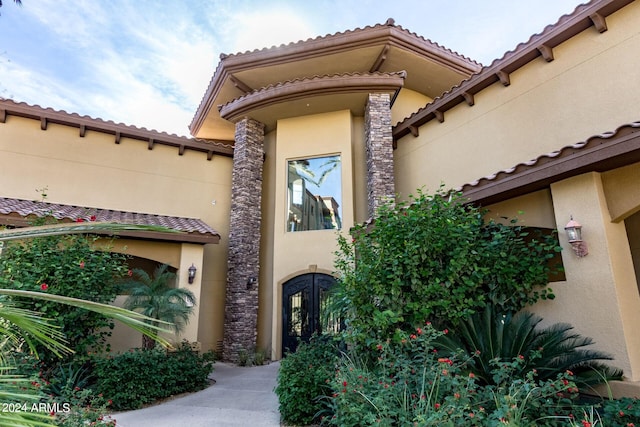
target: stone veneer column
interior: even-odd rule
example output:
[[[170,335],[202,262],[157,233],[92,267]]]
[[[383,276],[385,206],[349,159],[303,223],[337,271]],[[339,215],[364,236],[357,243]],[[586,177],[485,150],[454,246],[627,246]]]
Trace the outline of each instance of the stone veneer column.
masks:
[[[370,93],[365,110],[365,137],[367,160],[368,217],[373,217],[378,207],[390,200],[394,201],[395,197],[391,117],[391,106],[389,93]]]
[[[263,162],[264,124],[249,118],[245,118],[236,124],[231,196],[231,205],[228,262],[224,331],[223,359],[237,363],[239,351],[253,351],[256,344],[257,335],[259,254],[260,243],[262,178]],[[249,280],[254,278],[257,281],[249,286]]]

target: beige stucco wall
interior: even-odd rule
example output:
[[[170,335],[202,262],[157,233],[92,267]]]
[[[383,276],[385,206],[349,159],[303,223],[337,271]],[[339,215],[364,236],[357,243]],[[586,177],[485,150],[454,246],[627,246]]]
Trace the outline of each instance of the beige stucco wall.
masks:
[[[7,197],[40,200],[40,195],[35,189],[48,188],[46,201],[81,206],[199,218],[217,230],[222,236],[220,244],[204,246],[204,259],[200,259],[189,251],[183,252],[196,259],[176,258],[175,254],[170,264],[179,268],[192,263],[203,265],[198,274],[202,288],[199,305],[200,313],[199,329],[198,339],[205,348],[215,348],[216,342],[222,339],[222,324],[226,278],[226,258],[229,215],[232,159],[214,155],[211,161],[207,161],[206,154],[186,149],[181,157],[176,148],[156,144],[150,151],[145,142],[123,138],[119,144],[115,144],[114,136],[87,130],[85,137],[80,137],[77,128],[49,123],[46,131],[40,130],[40,121],[12,116],[8,116],[5,123],[0,125],[0,168],[2,175],[0,182],[0,195]],[[153,244],[143,257],[163,262],[171,258],[156,249],[161,247]],[[186,273],[179,271],[181,277]]]
[[[548,63],[541,57],[511,74],[511,85],[507,87],[497,83],[475,95],[475,105],[460,104],[445,114],[443,123],[433,120],[419,128],[419,137],[404,136],[394,154],[397,189],[402,199],[419,187],[434,192],[443,182],[447,188],[455,188],[595,135],[637,120],[637,106],[640,83],[636,73],[640,66],[640,57],[629,52],[640,52],[640,3],[635,2],[607,18],[608,31],[601,34],[592,27],[554,49],[555,60]],[[566,281],[552,283],[557,299],[537,304],[533,309],[543,316],[546,323],[567,322],[575,326],[579,333],[594,338],[597,347],[614,355],[614,365],[622,367],[628,380],[640,381],[640,339],[632,331],[640,322],[640,299],[628,240],[623,219],[640,209],[639,179],[640,170],[637,164],[602,174],[589,173],[553,184],[549,190],[506,201],[489,207],[494,216],[512,216],[522,210],[521,218],[529,225],[559,228]],[[563,229],[572,214],[581,223],[590,254],[583,258],[577,257],[568,243]]]
[[[640,3],[635,2],[607,18],[608,30],[601,34],[592,27],[553,49],[555,60],[547,63],[541,56],[510,75],[512,84],[506,88],[499,82],[475,95],[475,105],[460,104],[444,114],[444,123],[433,120],[419,128],[419,138],[408,135],[399,140],[395,156],[397,190],[402,198],[424,185],[428,191],[437,190],[441,183],[453,188],[582,140],[592,135],[614,130],[622,124],[637,120],[637,95],[640,91],[640,81],[637,77],[637,71],[640,67],[640,56],[628,52],[640,52]]]
[[[273,225],[273,244],[272,248],[273,266],[271,282],[273,287],[272,304],[272,337],[271,350],[274,357],[279,358],[281,350],[281,312],[282,285],[285,281],[297,275],[316,271],[328,273],[333,272],[333,253],[336,249],[336,230],[323,230],[292,232],[286,232],[287,206],[286,194],[287,182],[287,160],[340,154],[341,158],[342,194],[342,218],[343,232],[354,225],[353,181],[351,173],[352,157],[352,118],[349,110],[335,112],[301,117],[278,121],[275,151],[275,172]]]

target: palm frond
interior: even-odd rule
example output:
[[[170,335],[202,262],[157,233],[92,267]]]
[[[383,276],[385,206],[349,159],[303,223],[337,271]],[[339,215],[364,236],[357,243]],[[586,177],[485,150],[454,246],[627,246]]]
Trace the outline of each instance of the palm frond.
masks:
[[[95,233],[101,233],[117,235],[119,231],[157,231],[171,233],[181,233],[181,232],[170,228],[159,226],[145,225],[127,224],[104,222],[85,222],[81,223],[63,223],[39,226],[27,227],[14,229],[0,230],[0,241],[6,241],[37,237],[43,237],[72,234]]]
[[[99,313],[106,316],[117,320],[139,332],[150,337],[166,347],[170,346],[170,343],[165,339],[159,336],[159,332],[169,332],[167,327],[171,326],[171,323],[150,318],[139,313],[119,307],[58,295],[28,291],[9,289],[0,289],[0,295],[4,295],[24,297],[48,301],[53,301]],[[162,326],[155,326],[149,323],[153,321],[162,324]]]

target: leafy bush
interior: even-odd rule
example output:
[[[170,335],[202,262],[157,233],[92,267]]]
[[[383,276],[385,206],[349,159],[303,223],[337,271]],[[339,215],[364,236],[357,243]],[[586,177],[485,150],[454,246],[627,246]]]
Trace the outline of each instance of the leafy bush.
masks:
[[[307,425],[313,422],[325,407],[325,398],[331,394],[331,389],[328,383],[333,376],[335,367],[338,361],[338,349],[330,337],[326,336],[315,337],[308,343],[301,343],[295,353],[288,354],[281,362],[275,391],[278,397],[280,413],[283,421],[288,424],[301,425]]]
[[[529,371],[536,369],[538,380],[554,379],[558,375],[570,369],[576,376],[575,380],[580,387],[590,386],[611,379],[621,379],[622,371],[605,366],[600,361],[613,359],[607,354],[596,350],[584,348],[594,343],[591,338],[583,337],[572,331],[573,327],[567,324],[559,323],[544,328],[538,327],[543,318],[532,313],[524,311],[514,315],[510,313],[502,314],[491,305],[487,305],[483,311],[469,317],[451,329],[451,333],[439,338],[437,345],[441,349],[453,352],[463,349],[469,355],[477,354],[469,367],[483,383],[494,384],[492,372],[494,361],[507,361],[522,358],[521,372],[514,372],[515,376],[521,378]]]
[[[126,275],[128,268],[125,262],[125,255],[108,252],[108,246],[97,247],[97,237],[82,235],[68,235],[34,238],[19,243],[8,242],[2,252],[0,259],[0,287],[50,293],[103,303],[111,303],[118,294],[118,281]],[[79,308],[48,301],[22,299],[21,303],[58,323],[66,339],[66,345],[74,350],[75,354],[67,356],[66,360],[60,360],[59,356],[42,344],[37,345],[38,355],[48,368],[73,360],[87,359],[88,350],[95,352],[107,350],[106,339],[110,334],[109,328],[113,328],[113,322],[102,315]]]
[[[492,303],[503,312],[516,311],[541,299],[554,298],[552,291],[546,287],[550,270],[549,262],[560,249],[555,236],[533,236],[524,228],[513,223],[509,226],[485,221],[484,211],[465,204],[460,195],[439,193],[429,197],[421,192],[408,203],[394,206],[384,205],[378,211],[373,224],[369,226],[356,226],[352,232],[353,240],[339,236],[336,266],[339,276],[337,299],[345,310],[342,314],[351,332],[353,341],[371,347],[382,338],[392,335],[396,328],[406,329],[427,319],[454,323]]]
[[[611,400],[607,400],[603,402],[600,412],[603,425],[609,427],[619,427],[640,426],[640,401],[636,398],[621,398],[623,399]]]
[[[158,399],[181,393],[195,391],[205,388],[208,384],[208,377],[213,369],[213,354],[208,352],[201,355],[193,352],[188,344],[184,344],[174,352],[167,352],[161,349],[145,350],[131,350],[113,357],[96,359],[95,366],[93,373],[96,379],[95,390],[113,401],[113,410],[123,410],[134,409]]]
[[[366,364],[367,358],[361,359],[356,355],[344,357],[331,382],[333,388],[332,401],[333,417],[328,420],[330,424],[343,427],[356,426],[485,426],[512,425],[521,427],[562,425],[566,420],[577,393],[577,388],[570,373],[563,373],[553,379],[538,382],[535,371],[528,371],[523,377],[519,377],[523,362],[521,358],[493,364],[494,385],[481,385],[468,367],[474,356],[458,355],[443,358],[433,346],[434,340],[446,333],[437,331],[428,324],[411,332],[397,331],[392,337],[377,344],[377,363]]]

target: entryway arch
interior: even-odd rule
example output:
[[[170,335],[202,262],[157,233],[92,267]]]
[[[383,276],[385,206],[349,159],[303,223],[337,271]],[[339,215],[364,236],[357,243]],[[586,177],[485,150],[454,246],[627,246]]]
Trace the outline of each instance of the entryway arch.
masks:
[[[340,327],[340,321],[328,315],[326,309],[330,289],[335,283],[335,278],[330,275],[321,273],[306,273],[290,279],[283,284],[282,295],[282,355],[295,351],[300,342],[307,342],[313,334],[330,331],[337,331]]]

